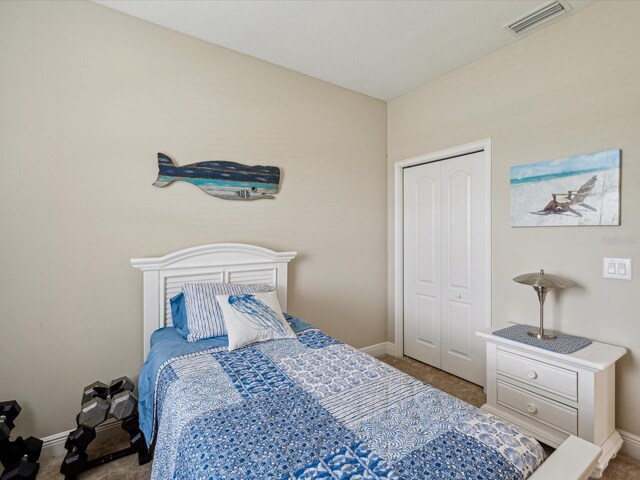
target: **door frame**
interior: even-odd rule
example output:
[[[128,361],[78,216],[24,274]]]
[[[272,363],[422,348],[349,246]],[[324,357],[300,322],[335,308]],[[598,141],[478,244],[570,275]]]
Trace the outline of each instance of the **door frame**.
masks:
[[[403,220],[404,206],[404,196],[403,169],[411,167],[473,153],[484,152],[485,172],[485,233],[485,283],[486,287],[485,302],[486,327],[491,326],[492,267],[491,250],[491,196],[491,137],[482,140],[411,158],[394,163],[394,297],[394,332],[395,354],[398,358],[404,355],[404,224]]]

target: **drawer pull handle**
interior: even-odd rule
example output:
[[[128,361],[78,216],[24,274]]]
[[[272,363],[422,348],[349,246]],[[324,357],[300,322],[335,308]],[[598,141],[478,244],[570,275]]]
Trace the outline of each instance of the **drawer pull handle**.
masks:
[[[538,376],[536,371],[534,370],[530,370],[527,372],[527,376],[531,379],[536,379],[537,377]]]
[[[536,406],[532,404],[528,404],[527,407],[527,411],[532,414],[536,414],[537,412],[537,408]]]

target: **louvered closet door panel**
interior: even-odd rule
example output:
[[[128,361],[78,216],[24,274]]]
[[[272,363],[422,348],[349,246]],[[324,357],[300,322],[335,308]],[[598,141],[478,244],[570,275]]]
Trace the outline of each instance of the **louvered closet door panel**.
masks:
[[[484,385],[485,367],[483,341],[474,333],[485,326],[484,230],[485,226],[484,185],[484,153],[476,153],[441,161],[442,249],[442,293],[443,297],[442,320],[442,369],[477,384]]]
[[[436,367],[440,367],[440,311],[441,307],[440,224],[440,163],[432,163],[404,169],[404,311],[404,346],[405,354]]]

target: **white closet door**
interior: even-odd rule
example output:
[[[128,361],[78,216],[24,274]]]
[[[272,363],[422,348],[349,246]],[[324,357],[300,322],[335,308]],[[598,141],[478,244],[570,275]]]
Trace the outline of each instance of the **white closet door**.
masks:
[[[440,213],[441,208],[440,175],[440,161],[409,168],[404,170],[404,351],[406,355],[439,368],[441,364],[440,346],[441,342],[441,250]]]
[[[441,161],[405,168],[404,174],[404,354],[481,385],[485,383],[485,369],[484,350],[481,340],[475,336],[475,331],[488,325],[489,321],[485,316],[485,292],[484,235],[485,224],[484,187],[484,153],[476,153]]]
[[[442,338],[441,369],[480,385],[485,384],[485,352],[482,340],[474,333],[489,325],[485,309],[485,250],[484,155],[482,152],[454,158],[441,162],[442,266]]]

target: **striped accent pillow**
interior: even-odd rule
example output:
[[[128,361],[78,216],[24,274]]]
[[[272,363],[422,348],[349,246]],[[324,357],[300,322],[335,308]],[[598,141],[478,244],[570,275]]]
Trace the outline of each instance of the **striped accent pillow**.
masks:
[[[186,338],[190,343],[203,339],[225,335],[227,331],[220,306],[216,300],[216,295],[238,295],[274,291],[274,286],[267,284],[207,283],[186,283],[181,286],[184,295],[188,328],[189,332]]]

